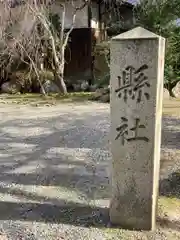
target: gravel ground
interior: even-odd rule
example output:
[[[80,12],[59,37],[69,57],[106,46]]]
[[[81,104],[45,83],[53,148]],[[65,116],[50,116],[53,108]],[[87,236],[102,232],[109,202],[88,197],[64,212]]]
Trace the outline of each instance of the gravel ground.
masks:
[[[109,150],[108,138],[109,130],[109,105],[98,103],[88,103],[83,105],[66,104],[48,107],[37,107],[10,105],[0,105],[0,115],[1,119],[0,128],[0,208],[0,227],[2,230],[2,240],[5,233],[7,239],[18,240],[59,240],[64,239],[68,240],[73,239],[84,240],[125,239],[172,239],[167,236],[173,236],[173,239],[180,239],[180,235],[177,229],[164,229],[161,225],[155,234],[146,233],[138,233],[126,232],[119,230],[115,232],[104,228],[108,222],[107,209],[109,202],[110,193],[109,184],[109,165],[111,157]],[[180,169],[179,161],[180,157],[180,148],[178,144],[180,136],[180,119],[165,117],[163,121],[162,163],[160,191],[163,196],[167,196],[170,186],[165,178],[176,177],[175,173]],[[174,194],[178,192],[174,185]]]

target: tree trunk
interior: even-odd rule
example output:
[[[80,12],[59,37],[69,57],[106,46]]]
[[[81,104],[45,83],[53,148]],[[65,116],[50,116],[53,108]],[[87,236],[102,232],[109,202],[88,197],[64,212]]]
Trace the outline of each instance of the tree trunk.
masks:
[[[47,96],[46,92],[43,85],[41,84],[40,83],[40,87],[43,95],[46,96]]]
[[[63,74],[58,71],[55,70],[54,73],[54,77],[55,77],[54,81],[56,85],[57,85],[59,89],[62,94],[67,94],[67,88],[65,83],[64,80]]]

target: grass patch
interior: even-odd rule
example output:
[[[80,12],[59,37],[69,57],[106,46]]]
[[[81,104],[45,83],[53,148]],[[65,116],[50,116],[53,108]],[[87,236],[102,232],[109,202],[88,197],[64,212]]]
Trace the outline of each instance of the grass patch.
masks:
[[[24,105],[29,104],[33,106],[46,105],[55,105],[59,103],[65,103],[84,102],[89,102],[93,95],[93,93],[89,92],[78,92],[76,93],[69,93],[65,95],[59,94],[52,94],[45,96],[41,94],[32,94],[30,93],[26,94],[6,95],[4,94],[0,95],[0,102],[6,104],[4,103],[20,104]]]
[[[171,214],[171,213],[180,215],[180,199],[179,199],[175,197],[170,197],[160,196],[158,203],[159,209],[159,215],[162,216],[166,214]]]
[[[72,93],[69,93],[65,95],[59,94],[50,94],[46,96],[45,96],[41,94],[30,93],[26,94],[17,94],[13,95],[3,94],[0,95],[0,103],[8,104],[9,103],[16,104],[20,104],[24,105],[29,104],[34,106],[43,105],[55,105],[59,103],[64,103],[87,102],[92,101],[94,94],[93,92],[76,92]],[[180,116],[180,99],[172,98],[169,100],[164,100],[163,105],[163,113],[164,115],[175,116]]]
[[[93,92],[76,92],[72,93],[69,93],[65,95],[59,94],[50,94],[46,96],[39,94],[30,93],[26,94],[17,94],[13,95],[3,94],[0,95],[0,103],[8,104],[9,103],[16,104],[20,104],[24,105],[29,104],[34,106],[45,105],[55,105],[61,103],[67,103],[84,102],[89,102],[93,98],[94,94]],[[172,98],[169,100],[164,100],[163,105],[163,113],[164,115],[175,116],[180,116],[180,99]]]

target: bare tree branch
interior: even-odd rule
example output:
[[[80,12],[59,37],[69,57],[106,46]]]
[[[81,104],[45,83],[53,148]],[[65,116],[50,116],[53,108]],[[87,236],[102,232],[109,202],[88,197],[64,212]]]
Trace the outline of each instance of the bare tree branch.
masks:
[[[9,4],[7,1],[1,4],[0,9],[3,13],[4,17],[0,19],[0,23],[2,39],[2,47],[0,43],[0,66],[8,70],[9,71],[15,60],[19,58],[21,62],[27,64],[30,72],[34,71],[40,86],[44,95],[43,85],[39,76],[39,71],[42,70],[40,59],[44,58],[45,54],[49,48],[51,49],[52,63],[52,71],[54,72],[55,82],[60,89],[62,93],[66,93],[67,91],[64,81],[64,67],[66,62],[65,59],[65,52],[71,32],[73,31],[76,21],[76,17],[78,12],[83,10],[90,2],[90,0],[82,0],[82,3],[78,6],[76,6],[76,1],[71,0],[71,1],[66,0],[62,1],[44,0],[27,0],[26,2]],[[61,14],[59,30],[55,30],[49,17],[51,10],[51,6],[56,3],[60,5],[62,10]],[[70,27],[67,32],[65,22],[68,5],[70,4],[73,9],[72,14],[72,21]],[[29,31],[27,31],[26,27],[22,27],[22,23],[28,20]],[[38,27],[42,28],[42,31],[39,31]],[[17,14],[15,14],[15,10],[17,10]],[[8,56],[9,61],[6,60]],[[1,6],[3,6],[3,11],[1,7]]]

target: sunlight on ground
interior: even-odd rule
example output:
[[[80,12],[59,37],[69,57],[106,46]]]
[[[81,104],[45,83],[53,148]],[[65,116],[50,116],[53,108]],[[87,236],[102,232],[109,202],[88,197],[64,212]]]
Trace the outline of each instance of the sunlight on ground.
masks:
[[[1,199],[6,192],[8,202],[16,202],[17,207],[19,207],[17,203],[19,201],[23,202],[39,203],[39,208],[41,209],[40,203],[46,203],[45,207],[49,207],[54,204],[58,210],[62,204],[62,208],[66,205],[66,201],[75,202],[78,204],[88,203],[88,205],[99,207],[99,199],[106,206],[108,201],[110,192],[108,187],[109,185],[108,181],[102,183],[103,189],[101,186],[98,172],[98,176],[94,177],[92,182],[90,176],[91,173],[89,167],[92,165],[87,165],[86,173],[84,179],[81,175],[81,180],[78,184],[77,178],[72,179],[71,169],[69,165],[68,166],[69,173],[64,182],[64,171],[63,164],[60,164],[60,171],[56,163],[53,169],[53,158],[55,162],[55,157],[59,160],[60,155],[52,156],[46,155],[46,163],[50,159],[51,166],[48,169],[52,171],[53,175],[49,175],[49,179],[43,178],[45,173],[41,174],[38,179],[42,179],[47,185],[33,185],[34,179],[35,178],[33,174],[29,173],[31,183],[26,183],[25,186],[18,184],[11,184],[11,186],[2,184],[2,192],[0,195]],[[125,240],[133,240],[140,239],[144,240],[169,239],[180,239],[180,199],[174,192],[178,193],[175,187],[173,194],[169,193],[170,195],[160,196],[158,202],[158,228],[155,233],[142,231],[143,232],[129,231],[118,229],[106,228],[102,224],[93,226],[90,228],[99,228],[105,235],[105,239],[110,240],[114,239]],[[44,105],[55,105],[60,103],[79,102],[84,106],[83,104],[86,103],[91,95],[91,93],[75,93],[62,96],[55,94],[45,98],[38,94],[12,95],[0,95],[0,103],[8,104],[9,103],[35,106]],[[57,127],[55,135],[49,126],[43,130],[42,126],[46,120],[42,121],[44,115],[47,117],[47,108],[42,108],[41,113],[41,121],[34,120],[33,114],[31,117],[33,123],[37,123],[29,128],[24,129],[20,122],[16,129],[10,125],[1,127],[1,131],[3,135],[5,133],[12,138],[24,136],[24,131],[31,138],[40,136],[44,134],[49,135],[49,139],[56,144],[59,139],[60,131],[58,134],[58,129]],[[180,117],[180,99],[164,100],[163,112],[164,116],[171,116]],[[31,171],[33,166],[37,165],[32,161],[30,165],[29,163],[24,170],[23,166],[15,169],[6,170],[5,175],[7,179],[8,173],[10,177],[18,176],[22,177],[16,179],[23,181],[27,178],[24,172],[27,174]],[[23,143],[11,143],[11,148],[14,147],[17,152],[17,156],[20,161],[20,155],[24,156],[25,154],[21,148]],[[109,117],[109,104],[106,109],[104,106],[100,112],[101,105],[97,103],[96,107],[102,119],[98,120],[104,121],[104,112],[106,112]],[[84,166],[79,165],[74,171],[74,175],[80,176],[83,171]],[[76,208],[73,204],[72,209],[72,216],[76,219],[82,215],[79,210],[73,214]],[[175,152],[177,158],[178,146],[171,144],[172,152]],[[57,180],[60,184],[55,185],[54,176],[56,172],[60,173]],[[180,131],[173,126],[174,132],[171,132],[173,123],[172,123],[168,131],[173,134]],[[61,108],[61,113],[57,116],[58,120],[67,110],[65,105],[65,109]],[[66,215],[62,213],[61,217],[61,221],[67,224]],[[61,148],[59,153],[69,156],[69,149],[64,153]],[[24,113],[25,115],[20,117],[26,122],[25,118],[29,119],[29,115]],[[48,113],[49,118],[54,116],[51,108]],[[91,196],[93,191],[97,200],[98,201],[92,200]],[[178,185],[178,175],[173,184]],[[5,153],[1,152],[3,160],[7,151]],[[28,147],[32,146],[33,142],[29,142]],[[13,124],[16,122],[15,117],[13,116]],[[38,132],[34,132],[37,125],[38,127]],[[86,213],[91,213],[91,208]],[[7,153],[11,154],[10,148]],[[175,186],[171,184],[169,189],[172,191],[171,185]],[[109,127],[109,120],[106,121]],[[12,155],[14,158],[14,153],[12,150]],[[71,165],[75,165],[71,160]],[[57,117],[56,119],[56,124],[58,124]],[[86,158],[91,156],[89,153]],[[30,110],[33,113],[34,108]],[[41,140],[45,141],[43,136]],[[82,211],[83,207],[79,207]],[[94,115],[97,115],[96,110]],[[170,155],[167,155],[168,160]],[[62,170],[62,177],[60,174]],[[29,132],[32,131],[33,135]],[[98,156],[102,155],[101,152]],[[57,213],[59,219],[59,213]]]
[[[179,199],[175,197],[168,197],[160,196],[159,199],[158,203],[159,209],[159,216],[166,216],[164,215],[171,217],[172,217],[172,213],[174,218],[175,217],[174,214],[177,214],[178,219],[180,216],[180,199]]]
[[[165,115],[180,116],[180,99],[177,99],[173,98],[169,100],[165,100],[163,104],[163,114]]]

